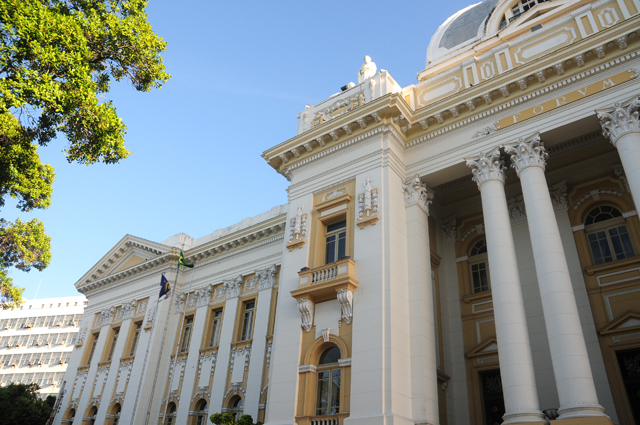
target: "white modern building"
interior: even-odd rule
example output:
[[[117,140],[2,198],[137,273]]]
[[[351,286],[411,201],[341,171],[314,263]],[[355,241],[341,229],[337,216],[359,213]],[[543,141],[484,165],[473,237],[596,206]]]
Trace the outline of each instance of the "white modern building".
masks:
[[[69,357],[76,342],[79,321],[88,302],[84,296],[65,297],[28,300],[18,309],[0,311],[0,385],[5,386],[12,382],[27,384],[36,383],[40,386],[40,397],[45,398],[49,395],[57,395],[61,388]]]
[[[249,414],[269,425],[373,425],[614,424],[640,424],[640,225],[636,205],[640,200],[640,0],[486,0],[458,12],[436,30],[427,49],[427,62],[416,83],[404,88],[366,56],[357,83],[300,112],[294,136],[261,154],[268,164],[290,182],[287,204],[196,239],[181,233],[160,243],[126,235],[75,284],[90,301],[80,324],[82,330],[64,378],[70,385],[55,423],[204,425],[211,413]],[[162,273],[174,285],[170,298],[157,299]],[[176,269],[180,248],[195,267]]]

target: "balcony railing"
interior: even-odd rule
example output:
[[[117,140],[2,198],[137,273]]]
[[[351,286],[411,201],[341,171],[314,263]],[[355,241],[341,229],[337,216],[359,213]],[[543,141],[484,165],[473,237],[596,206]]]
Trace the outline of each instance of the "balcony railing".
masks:
[[[310,420],[310,425],[339,425],[339,417],[337,416],[326,416],[322,417],[318,417],[311,419]]]
[[[303,268],[299,273],[299,286],[297,290],[292,291],[292,296],[297,299],[304,298],[314,299],[317,302],[336,298],[337,292],[341,289],[349,289],[353,291],[359,284],[355,279],[355,261],[349,257],[345,257],[340,261],[312,269],[308,268]]]

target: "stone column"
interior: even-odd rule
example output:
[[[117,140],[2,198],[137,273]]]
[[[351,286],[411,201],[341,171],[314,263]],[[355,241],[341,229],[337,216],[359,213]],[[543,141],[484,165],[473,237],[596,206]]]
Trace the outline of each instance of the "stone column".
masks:
[[[555,378],[560,401],[559,419],[593,416],[604,416],[604,408],[599,405],[573,288],[561,238],[544,172],[548,155],[537,133],[533,138],[527,140],[521,139],[517,145],[505,147],[505,151],[511,155],[511,166],[516,170],[521,181],[538,282]]]
[[[428,208],[432,197],[417,174],[412,182],[403,186],[406,211],[409,312],[411,371],[412,419],[415,423],[435,425],[439,424],[436,352],[433,292],[431,274],[431,262],[428,219]]]
[[[604,136],[608,137],[613,145],[617,148],[631,191],[635,206],[640,205],[640,124],[639,120],[640,108],[640,97],[636,97],[628,106],[623,107],[620,103],[616,103],[614,109],[608,112],[604,111],[596,111],[603,129]]]
[[[544,423],[544,416],[540,410],[529,337],[513,237],[504,189],[505,169],[499,159],[499,149],[488,155],[481,153],[479,157],[467,160],[467,165],[472,169],[474,181],[478,184],[481,195],[486,236],[496,332],[504,399],[506,411],[503,424],[526,423]]]

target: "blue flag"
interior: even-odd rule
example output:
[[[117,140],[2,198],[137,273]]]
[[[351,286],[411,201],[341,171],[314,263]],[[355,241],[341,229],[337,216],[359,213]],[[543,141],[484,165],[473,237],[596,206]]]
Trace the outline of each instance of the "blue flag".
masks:
[[[161,278],[161,282],[160,285],[161,285],[159,297],[160,298],[164,295],[168,294],[171,288],[170,289],[170,285],[164,274],[163,274]]]

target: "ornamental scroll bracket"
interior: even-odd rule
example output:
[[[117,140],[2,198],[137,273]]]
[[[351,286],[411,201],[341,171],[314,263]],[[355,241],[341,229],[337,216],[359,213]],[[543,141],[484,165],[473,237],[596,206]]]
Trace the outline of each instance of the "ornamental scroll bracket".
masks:
[[[311,300],[307,299],[299,299],[298,302],[298,308],[301,314],[301,327],[308,333],[311,329],[313,321],[314,311],[315,304]]]

